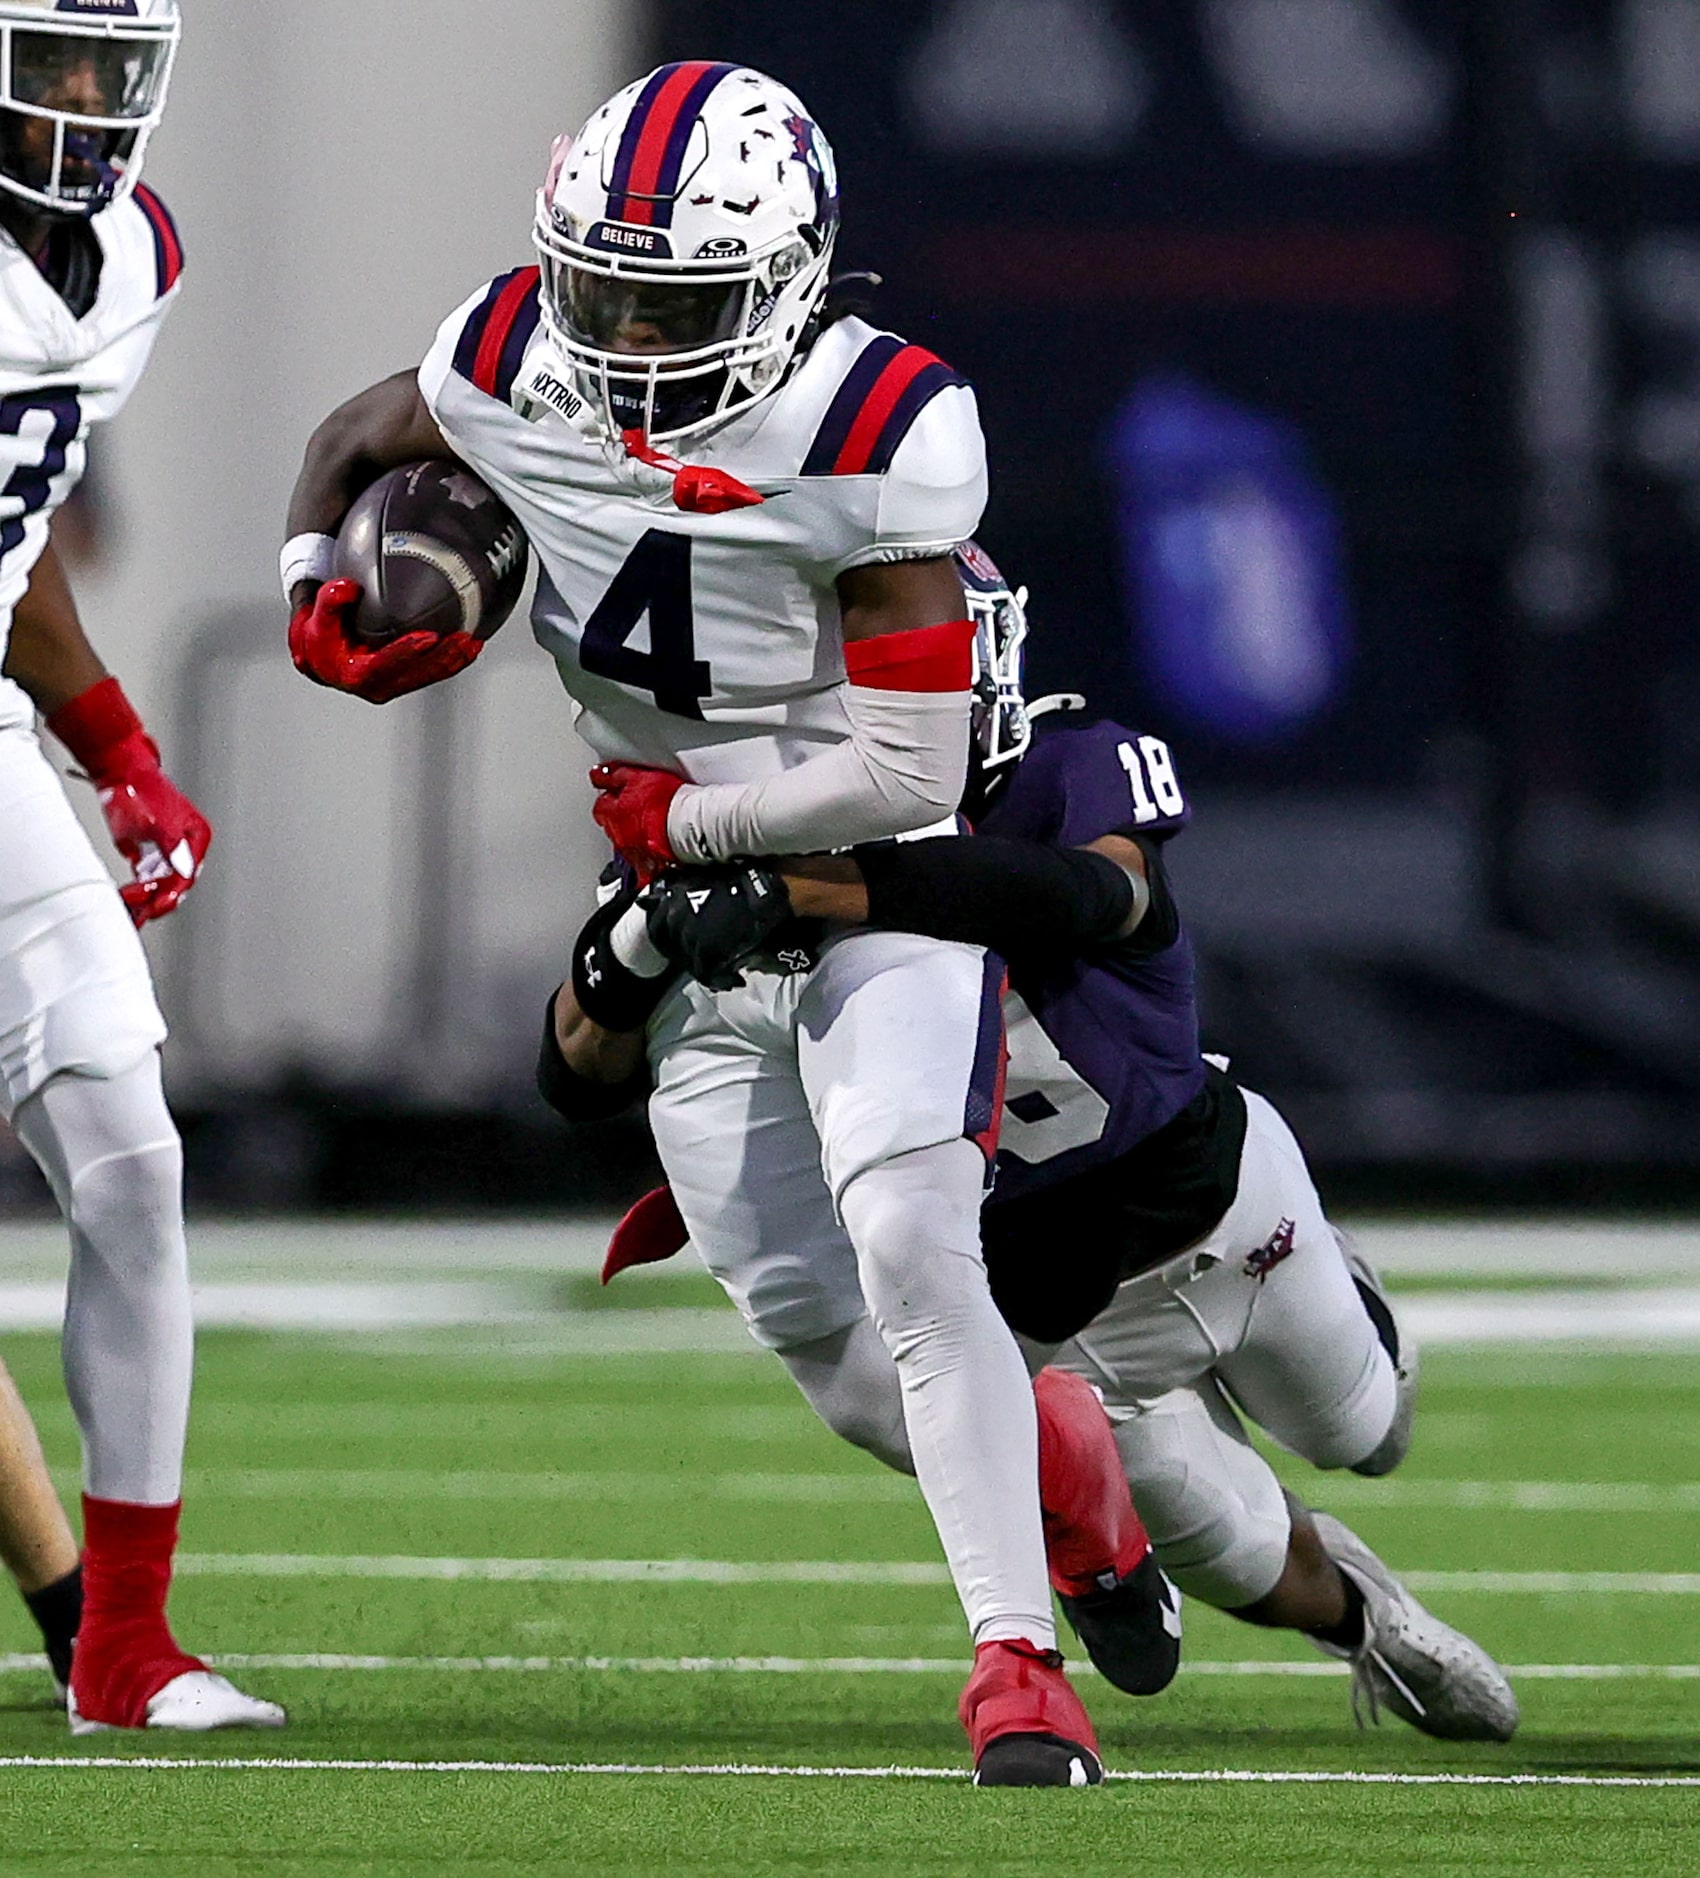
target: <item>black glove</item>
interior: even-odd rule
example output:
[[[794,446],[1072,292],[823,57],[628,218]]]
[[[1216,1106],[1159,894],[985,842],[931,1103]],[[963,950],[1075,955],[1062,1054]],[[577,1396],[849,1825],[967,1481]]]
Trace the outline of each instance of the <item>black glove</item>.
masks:
[[[727,991],[743,985],[741,969],[755,965],[786,972],[807,972],[816,960],[794,917],[785,884],[774,869],[754,861],[672,867],[645,888],[639,899],[646,911],[649,936],[656,948],[710,990]]]
[[[622,916],[636,901],[629,891],[599,906],[578,934],[572,956],[571,980],[577,1004],[586,1016],[605,1029],[616,1032],[641,1030],[677,978],[676,971],[664,968],[651,977],[629,970],[615,954],[611,934]]]

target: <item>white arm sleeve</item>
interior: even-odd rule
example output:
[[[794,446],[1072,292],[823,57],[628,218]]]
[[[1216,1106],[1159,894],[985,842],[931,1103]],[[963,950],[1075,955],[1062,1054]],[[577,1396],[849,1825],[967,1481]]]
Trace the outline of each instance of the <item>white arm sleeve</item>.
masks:
[[[850,739],[778,776],[756,784],[686,786],[675,795],[668,813],[668,840],[680,860],[698,861],[828,850],[911,832],[956,812],[966,781],[969,732],[968,692],[906,692],[851,685],[846,700],[852,731]]]
[[[969,693],[911,692],[850,684],[845,697],[852,735],[845,743],[759,784],[689,786],[676,794],[668,814],[668,835],[677,856],[694,861],[833,849],[916,831],[956,813],[968,771]],[[833,575],[870,563],[948,554],[975,531],[987,496],[986,452],[974,395],[966,385],[942,389],[920,412],[881,478],[877,514],[869,538],[835,565]]]

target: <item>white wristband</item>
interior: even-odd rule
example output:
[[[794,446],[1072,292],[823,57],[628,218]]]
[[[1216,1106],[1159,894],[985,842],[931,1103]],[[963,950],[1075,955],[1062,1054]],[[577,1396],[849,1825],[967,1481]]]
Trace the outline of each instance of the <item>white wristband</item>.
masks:
[[[322,533],[306,532],[291,538],[283,547],[280,554],[280,575],[286,602],[291,600],[294,587],[303,580],[325,581],[332,575],[336,537]]]
[[[669,967],[670,961],[655,947],[648,934],[646,918],[642,907],[634,904],[623,913],[611,929],[610,941],[615,957],[624,968],[640,978],[655,978]]]

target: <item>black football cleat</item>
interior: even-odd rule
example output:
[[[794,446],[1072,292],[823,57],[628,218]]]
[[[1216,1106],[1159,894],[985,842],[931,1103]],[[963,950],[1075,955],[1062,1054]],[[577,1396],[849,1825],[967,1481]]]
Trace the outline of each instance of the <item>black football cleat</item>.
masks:
[[[1138,1696],[1154,1695],[1167,1687],[1176,1675],[1181,1657],[1181,1596],[1149,1551],[1139,1565],[1111,1586],[1084,1596],[1058,1595],[1065,1615],[1099,1674],[1126,1694]]]
[[[1089,1747],[1054,1734],[1008,1734],[995,1739],[982,1751],[973,1774],[976,1787],[1082,1787],[1102,1784],[1104,1776],[1099,1758]]]

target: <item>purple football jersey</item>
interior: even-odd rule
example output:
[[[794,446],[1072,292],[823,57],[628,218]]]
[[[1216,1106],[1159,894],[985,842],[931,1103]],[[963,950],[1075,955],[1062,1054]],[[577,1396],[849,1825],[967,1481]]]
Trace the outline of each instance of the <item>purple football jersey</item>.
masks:
[[[1200,1055],[1193,954],[1183,932],[1160,951],[1133,941],[1059,964],[1014,967],[1005,1006],[1009,1056],[1004,1116],[992,1202],[1017,1199],[1119,1158],[1186,1108],[1200,1094],[1207,1073]],[[1138,834],[1161,842],[1184,826],[1190,817],[1166,744],[1108,721],[1083,724],[1047,723],[982,826],[985,833],[1073,848],[1110,833]]]

